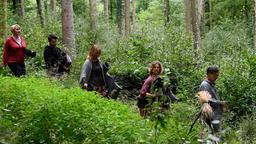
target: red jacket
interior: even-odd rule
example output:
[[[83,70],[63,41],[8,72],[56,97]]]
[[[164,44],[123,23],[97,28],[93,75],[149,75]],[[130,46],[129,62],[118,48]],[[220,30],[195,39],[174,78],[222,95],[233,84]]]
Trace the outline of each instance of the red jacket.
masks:
[[[3,64],[6,65],[12,63],[24,63],[25,55],[26,44],[25,39],[21,36],[20,35],[21,41],[21,46],[15,41],[13,37],[11,37],[7,38],[7,39],[4,45],[3,52]]]

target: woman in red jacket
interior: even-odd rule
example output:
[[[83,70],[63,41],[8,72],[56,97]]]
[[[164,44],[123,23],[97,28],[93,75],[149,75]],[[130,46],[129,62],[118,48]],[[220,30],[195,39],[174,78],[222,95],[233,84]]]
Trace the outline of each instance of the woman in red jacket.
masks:
[[[13,35],[7,38],[7,39],[4,45],[3,52],[3,66],[9,65],[8,66],[12,72],[15,76],[19,77],[26,74],[25,65],[24,63],[25,55],[27,56],[34,57],[36,56],[36,53],[26,49],[26,44],[25,40],[21,35],[21,27],[18,25],[16,24],[11,26],[11,31]]]

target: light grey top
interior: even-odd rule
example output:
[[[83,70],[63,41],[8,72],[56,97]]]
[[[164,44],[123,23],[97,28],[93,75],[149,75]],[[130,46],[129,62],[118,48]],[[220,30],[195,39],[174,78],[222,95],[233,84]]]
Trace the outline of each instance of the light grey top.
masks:
[[[218,100],[219,100],[218,94],[215,87],[215,83],[214,83],[209,80],[205,79],[201,84],[199,88],[199,91],[208,91],[210,95],[211,95],[213,99]]]

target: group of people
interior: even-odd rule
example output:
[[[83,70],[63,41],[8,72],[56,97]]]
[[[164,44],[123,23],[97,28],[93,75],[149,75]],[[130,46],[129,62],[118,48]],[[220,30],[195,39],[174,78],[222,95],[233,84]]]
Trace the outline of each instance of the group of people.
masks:
[[[116,92],[115,90],[119,88],[112,77],[107,73],[109,69],[109,64],[100,62],[101,49],[99,45],[93,44],[85,61],[82,67],[79,83],[82,89],[85,89],[89,91],[97,91],[103,96],[108,96]],[[139,109],[139,112],[142,117],[146,117],[148,114],[148,110],[154,102],[159,102],[159,107],[162,109],[168,109],[171,101],[177,99],[173,93],[168,88],[164,87],[161,77],[163,70],[163,65],[158,61],[154,61],[148,66],[149,75],[144,82],[140,91],[137,105]],[[213,133],[220,131],[220,123],[223,111],[226,109],[226,101],[220,101],[220,99],[215,88],[215,81],[217,80],[219,73],[219,69],[214,66],[208,68],[206,72],[207,77],[201,84],[199,88],[198,97],[202,107],[200,112],[202,121],[211,129]],[[26,74],[26,71],[24,61],[26,57],[36,57],[36,52],[26,49],[26,41],[21,35],[21,27],[16,24],[11,26],[12,35],[6,39],[3,50],[3,62],[0,66],[8,66],[14,75],[18,77]],[[50,34],[48,38],[49,45],[46,46],[43,54],[48,75],[57,77],[62,76],[66,72],[70,72],[71,62],[72,62],[68,54],[57,47],[57,36]]]
[[[21,34],[21,27],[17,24],[11,26],[11,28],[12,36],[8,37],[5,42],[4,44],[3,51],[3,62],[1,63],[1,67],[8,66],[13,74],[14,76],[19,77],[25,75],[26,75],[26,71],[25,64],[24,62],[26,57],[36,57],[37,53],[28,49],[27,48],[25,39]],[[44,57],[45,63],[47,69],[47,73],[52,76],[60,76],[64,74],[64,72],[68,72],[70,68],[72,62],[70,58],[67,54],[57,47],[56,48],[57,42],[57,38],[56,36],[51,34],[48,38],[49,45],[45,47],[44,53]]]

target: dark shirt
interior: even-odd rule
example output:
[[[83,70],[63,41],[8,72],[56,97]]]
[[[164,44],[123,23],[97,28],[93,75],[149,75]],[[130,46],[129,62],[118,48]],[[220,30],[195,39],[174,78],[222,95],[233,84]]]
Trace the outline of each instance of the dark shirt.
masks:
[[[62,55],[63,52],[62,52],[60,48],[50,46],[46,46],[44,52],[44,56],[45,64],[47,69],[54,68],[55,68],[59,71],[57,72],[61,72],[63,70],[61,66],[64,58]]]
[[[103,72],[102,70],[101,63],[98,61],[94,62],[92,62],[92,67],[91,74],[89,80],[89,84],[92,84],[90,85],[98,87],[100,86],[104,86],[104,82],[103,75],[102,76]]]

